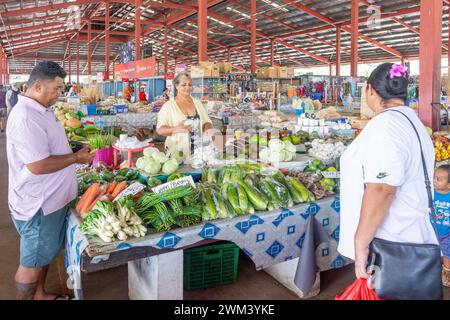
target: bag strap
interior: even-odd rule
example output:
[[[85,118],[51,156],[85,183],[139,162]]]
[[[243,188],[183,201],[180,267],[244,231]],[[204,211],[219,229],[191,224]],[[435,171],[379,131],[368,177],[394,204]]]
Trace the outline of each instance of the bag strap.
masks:
[[[419,143],[421,155],[421,160],[424,173],[426,190],[427,190],[428,200],[428,204],[430,211],[430,213],[433,219],[434,225],[433,224],[434,230],[438,241],[439,243],[439,238],[437,228],[436,216],[433,201],[431,190],[431,184],[428,173],[424,155],[421,140],[418,132],[415,126],[409,117],[402,112],[398,110],[397,110],[390,109],[383,112],[393,111],[391,112],[396,112],[402,115],[409,121],[415,132],[417,136]]]

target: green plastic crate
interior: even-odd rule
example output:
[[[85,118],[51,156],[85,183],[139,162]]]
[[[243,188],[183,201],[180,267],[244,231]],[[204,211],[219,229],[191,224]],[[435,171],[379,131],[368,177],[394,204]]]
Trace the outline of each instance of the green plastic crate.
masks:
[[[188,290],[199,289],[214,286],[228,284],[235,282],[237,278],[239,251],[239,247],[232,243],[226,243],[228,244],[212,245],[186,249],[184,251],[184,288]]]

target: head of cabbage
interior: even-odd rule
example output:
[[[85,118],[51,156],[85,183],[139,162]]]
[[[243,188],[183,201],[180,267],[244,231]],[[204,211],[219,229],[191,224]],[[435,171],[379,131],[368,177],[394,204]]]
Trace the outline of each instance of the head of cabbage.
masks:
[[[178,163],[176,159],[171,159],[164,163],[164,164],[162,168],[162,172],[167,175],[170,175],[175,172],[178,168]]]

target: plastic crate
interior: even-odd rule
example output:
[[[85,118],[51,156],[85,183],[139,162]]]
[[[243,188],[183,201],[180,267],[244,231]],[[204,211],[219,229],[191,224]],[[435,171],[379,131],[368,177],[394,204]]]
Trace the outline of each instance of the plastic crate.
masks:
[[[232,243],[226,243],[228,244],[212,245],[199,247],[184,250],[184,288],[188,290],[198,289],[226,284],[230,284],[236,281],[237,277],[239,253],[239,247]]]

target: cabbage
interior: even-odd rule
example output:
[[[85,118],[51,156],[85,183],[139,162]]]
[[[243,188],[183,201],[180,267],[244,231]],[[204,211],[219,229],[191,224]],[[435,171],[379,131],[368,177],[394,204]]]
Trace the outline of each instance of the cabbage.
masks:
[[[175,172],[178,168],[178,163],[176,159],[171,159],[164,163],[164,164],[162,168],[162,172],[167,175],[170,175]]]
[[[153,156],[154,153],[159,153],[159,150],[158,149],[153,147],[150,147],[143,150],[143,155],[148,157],[149,156]]]
[[[282,157],[283,155],[281,153],[277,152],[272,152],[269,156],[269,162],[274,163],[282,162],[284,159]]]
[[[284,141],[285,147],[284,149],[291,153],[296,153],[296,149],[295,145],[291,144],[293,143],[289,141]]]
[[[285,146],[283,142],[279,139],[273,139],[269,141],[269,148],[271,152],[279,152],[284,149]]]
[[[168,159],[168,158],[164,153],[157,151],[159,152],[154,152],[152,155],[153,159],[161,164],[165,163]]]
[[[145,171],[149,174],[153,175],[157,174],[160,170],[161,168],[161,164],[158,162],[154,160],[148,160],[146,163],[144,171]]]
[[[284,150],[280,153],[282,153],[284,161],[287,162],[292,161],[294,157],[295,153],[292,153],[286,150]]]
[[[145,170],[146,162],[146,161],[145,157],[140,157],[142,158],[138,158],[136,162],[136,167],[141,170]]]
[[[171,154],[171,158],[175,159],[177,161],[178,165],[181,165],[183,163],[184,159],[184,155],[183,151],[179,150],[180,151],[175,151]]]
[[[269,160],[270,150],[267,148],[262,149],[259,153],[259,156],[262,161],[265,162],[269,162]]]

